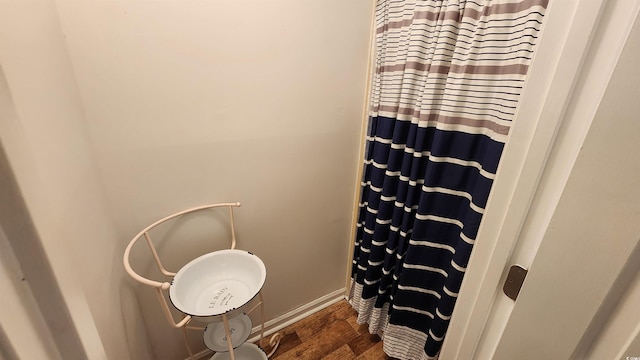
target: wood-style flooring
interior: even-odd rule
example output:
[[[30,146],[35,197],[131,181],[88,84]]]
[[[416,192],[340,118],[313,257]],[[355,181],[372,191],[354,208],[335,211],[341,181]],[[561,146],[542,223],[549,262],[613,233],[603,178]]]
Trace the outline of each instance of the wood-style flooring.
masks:
[[[281,330],[283,337],[276,352],[270,359],[277,360],[299,359],[308,360],[349,360],[353,359],[364,360],[394,360],[383,353],[382,342],[378,336],[369,334],[366,324],[358,325],[356,321],[357,313],[345,300],[341,301],[326,308]]]

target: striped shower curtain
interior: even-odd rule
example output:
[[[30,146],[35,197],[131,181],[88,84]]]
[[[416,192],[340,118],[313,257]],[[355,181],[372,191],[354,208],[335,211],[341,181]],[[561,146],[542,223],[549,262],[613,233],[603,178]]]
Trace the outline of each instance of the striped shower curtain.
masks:
[[[376,8],[375,69],[370,97],[369,122],[352,272],[350,303],[359,312],[358,322],[369,324],[369,330],[382,336],[386,353],[395,358],[416,360],[437,358],[443,341],[499,162],[519,100],[547,4],[547,0],[452,0],[448,1],[378,0]]]

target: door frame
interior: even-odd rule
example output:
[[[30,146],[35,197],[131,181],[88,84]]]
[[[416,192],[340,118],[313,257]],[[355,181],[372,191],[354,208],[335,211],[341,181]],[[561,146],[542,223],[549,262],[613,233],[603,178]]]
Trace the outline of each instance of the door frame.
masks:
[[[473,359],[478,347],[495,348],[510,312],[509,308],[497,312],[493,311],[498,300],[503,300],[500,296],[504,274],[513,261],[514,252],[526,268],[533,259],[545,228],[544,221],[548,224],[589,127],[595,112],[626,39],[599,43],[608,51],[593,51],[592,41],[602,29],[601,17],[607,7],[622,7],[626,0],[612,0],[584,1],[572,0],[551,2],[546,14],[543,29],[518,111],[501,162],[486,210],[441,353],[440,359]],[[531,220],[532,212],[536,212],[541,220],[536,235],[524,239],[522,231],[527,221]],[[549,159],[552,148],[560,145],[564,148],[560,159]],[[568,136],[556,139],[561,127],[574,127]],[[624,28],[631,25],[611,20],[606,26]],[[543,180],[545,196],[541,198],[539,186]],[[576,106],[576,100],[583,106]]]

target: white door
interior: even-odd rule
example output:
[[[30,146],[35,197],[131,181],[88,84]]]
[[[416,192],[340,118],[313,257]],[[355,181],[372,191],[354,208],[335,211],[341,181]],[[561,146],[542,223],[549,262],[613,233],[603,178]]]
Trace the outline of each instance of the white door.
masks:
[[[640,252],[637,246],[640,235],[640,67],[640,24],[637,20],[639,1],[612,0],[582,2],[564,1],[552,2],[545,20],[545,27],[518,117],[505,152],[494,189],[443,348],[440,359],[506,359],[633,358],[639,345],[640,317],[637,305],[640,300],[640,278],[637,274]],[[516,263],[530,269],[516,303],[501,292],[507,268]]]
[[[612,306],[616,296],[608,297],[616,280],[628,262],[631,267],[640,260],[637,255],[631,257],[640,237],[640,69],[640,22],[636,22],[589,130],[534,259],[528,276],[502,334],[493,359],[521,358],[550,359],[568,359],[576,349],[594,321],[593,326],[602,321],[594,317],[602,306]],[[640,324],[640,302],[638,308],[627,316],[635,316]],[[622,358],[612,353],[607,359]],[[640,356],[626,353],[625,356]]]

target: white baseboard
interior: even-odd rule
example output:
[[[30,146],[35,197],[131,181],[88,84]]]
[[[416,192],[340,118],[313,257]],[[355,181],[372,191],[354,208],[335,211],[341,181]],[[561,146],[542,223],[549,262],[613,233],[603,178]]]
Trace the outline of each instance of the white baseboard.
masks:
[[[299,307],[265,323],[265,330],[264,334],[265,338],[292,324],[329,306],[332,305],[345,298],[346,289],[342,288],[321,297],[311,302]],[[260,326],[258,326],[253,328],[252,332],[257,334],[247,341],[254,342],[260,339]]]

